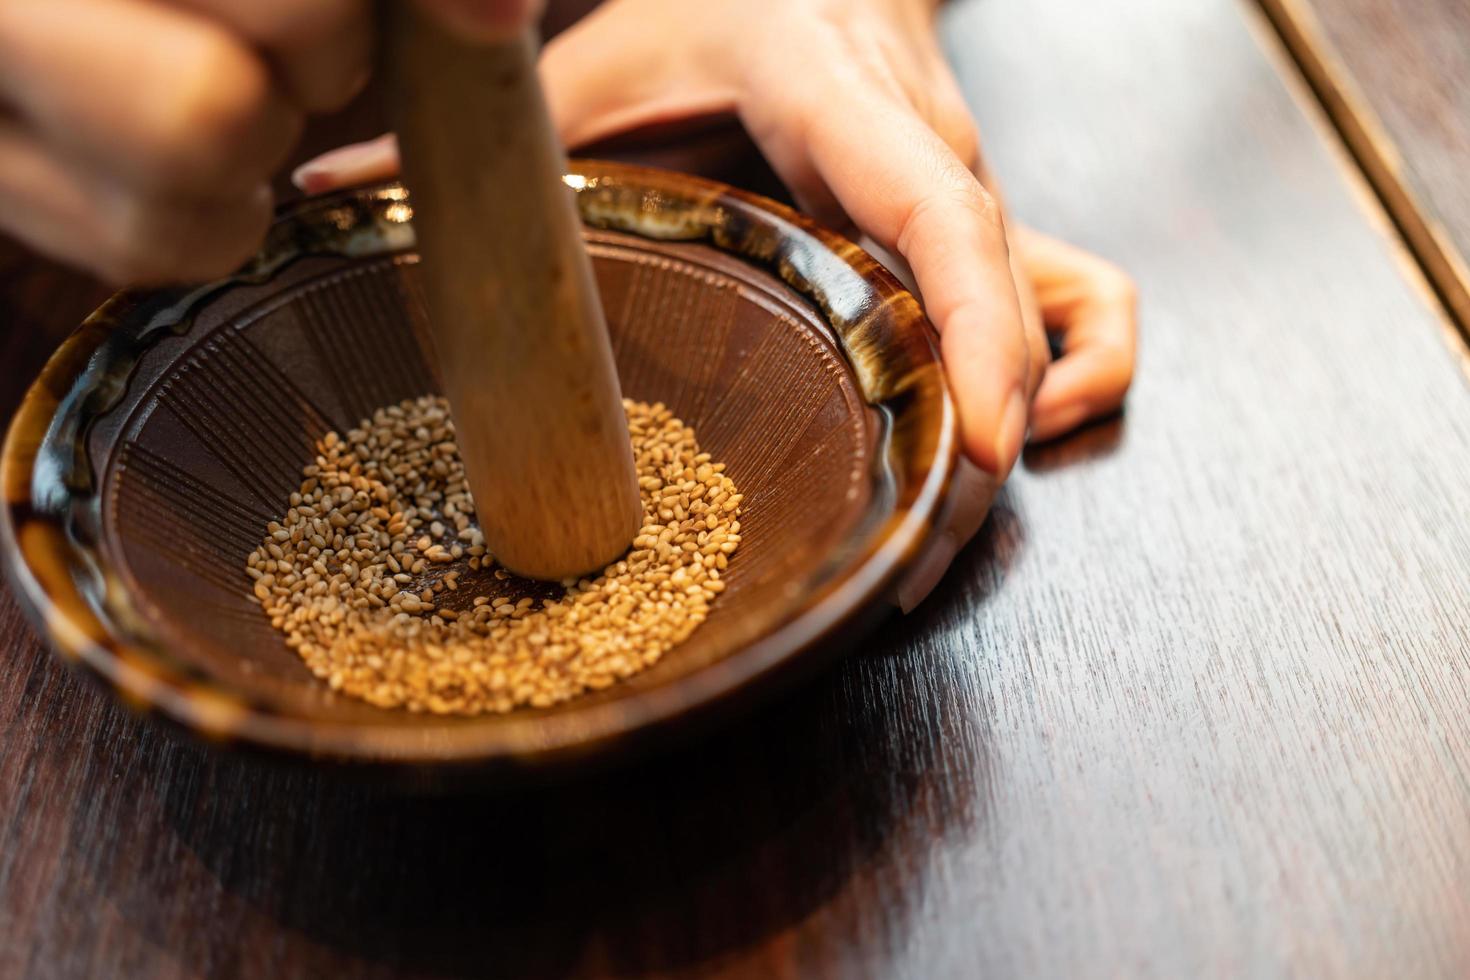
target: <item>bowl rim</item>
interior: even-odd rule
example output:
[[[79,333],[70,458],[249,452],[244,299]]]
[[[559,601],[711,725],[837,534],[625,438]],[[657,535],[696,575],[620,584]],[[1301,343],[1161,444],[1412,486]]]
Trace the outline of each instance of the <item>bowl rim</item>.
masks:
[[[707,179],[620,163],[574,159],[567,175],[585,224],[661,241],[702,242],[772,272],[819,308],[853,369],[865,400],[889,414],[889,452],[903,468],[900,494],[886,523],[869,531],[857,558],[810,603],[775,629],[703,668],[616,700],[557,716],[518,711],[524,724],[465,722],[434,726],[417,714],[407,724],[337,722],[284,713],[243,699],[215,683],[179,671],[165,650],[139,636],[124,637],[106,619],[82,572],[95,573],[99,557],[67,527],[46,449],[64,446],[83,460],[90,416],[110,408],[104,388],[132,374],[97,375],[108,359],[107,339],[153,292],[124,290],[105,301],[52,355],[16,410],[0,454],[0,554],[20,605],[64,661],[82,666],[130,707],[160,715],[210,739],[277,752],[350,762],[400,764],[501,763],[513,766],[589,755],[691,714],[706,713],[802,660],[891,590],[944,519],[959,456],[957,414],[941,368],[936,334],[913,295],[880,263],[853,243],[778,202]],[[338,208],[406,201],[402,185],[391,182],[298,200],[282,207],[262,252],[239,275],[191,292],[190,297],[274,270],[302,256],[354,254],[340,240],[327,249],[301,229]],[[396,245],[369,254],[404,252],[402,227]]]

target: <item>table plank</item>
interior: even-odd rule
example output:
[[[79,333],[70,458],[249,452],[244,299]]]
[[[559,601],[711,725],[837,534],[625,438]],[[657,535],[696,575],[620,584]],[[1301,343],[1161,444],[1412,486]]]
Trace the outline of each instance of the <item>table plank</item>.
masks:
[[[1431,306],[1401,272],[1402,255],[1289,91],[1232,0],[970,2],[949,9],[945,34],[1018,214],[1123,262],[1143,286],[1145,340],[1128,416],[1029,455],[981,534],[928,604],[885,628],[814,684],[700,742],[629,768],[501,797],[418,799],[213,753],[134,719],[44,656],[6,595],[0,605],[0,976],[596,975],[941,977],[1000,976],[1463,976],[1470,968],[1470,828],[1469,597],[1470,396]]]
[[[978,688],[992,692],[999,713],[989,746],[1004,788],[990,815],[995,841],[976,848],[946,908],[981,907],[1023,938],[982,959],[1005,975],[1465,975],[1470,957],[1470,911],[1462,884],[1470,857],[1467,799],[1467,630],[1466,581],[1470,398],[1423,296],[1395,274],[1395,244],[1363,219],[1356,194],[1226,5],[1130,2],[1059,11],[1056,4],[967,5],[950,25],[966,88],[975,98],[1018,213],[1117,258],[1140,278],[1146,314],[1139,382],[1120,447],[1079,467],[1021,477],[1012,491],[1026,546],[1004,585],[1027,596],[984,606],[978,623],[957,622],[951,641],[971,640]],[[1030,47],[1000,39],[1044,38],[1044,66]]]
[[[1464,175],[1470,157],[1470,5],[1453,0],[1260,0],[1298,61],[1466,337],[1470,339],[1470,182]]]

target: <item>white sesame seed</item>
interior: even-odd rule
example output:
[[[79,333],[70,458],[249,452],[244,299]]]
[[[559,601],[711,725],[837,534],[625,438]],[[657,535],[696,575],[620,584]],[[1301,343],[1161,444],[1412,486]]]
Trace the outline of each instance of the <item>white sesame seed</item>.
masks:
[[[699,449],[692,431],[662,405],[625,402],[644,505],[644,523],[630,553],[595,576],[566,581],[560,599],[542,600],[523,595],[475,596],[469,609],[434,605],[459,588],[461,575],[490,573],[498,589],[525,587],[486,554],[444,400],[426,396],[381,409],[345,435],[330,432],[319,441],[314,463],[305,467],[285,521],[268,523],[262,545],[245,560],[253,591],[271,622],[312,671],[336,689],[381,707],[455,715],[549,706],[614,683],[654,664],[707,618],[710,602],[727,587],[720,575],[738,544],[741,496],[720,465]],[[451,566],[437,582],[423,579],[430,565]]]

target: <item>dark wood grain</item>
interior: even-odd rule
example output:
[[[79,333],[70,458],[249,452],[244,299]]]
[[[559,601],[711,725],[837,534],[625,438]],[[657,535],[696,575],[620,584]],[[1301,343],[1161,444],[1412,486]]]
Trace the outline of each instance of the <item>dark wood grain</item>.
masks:
[[[835,670],[770,710],[631,769],[497,798],[413,799],[212,754],[130,718],[41,654],[7,598],[0,603],[0,976],[696,975],[912,977],[1463,976],[1470,970],[1470,525],[1470,394],[1431,305],[1401,273],[1399,249],[1292,97],[1239,7],[1229,0],[999,3],[956,4],[944,27],[1016,212],[1121,261],[1141,280],[1145,314],[1139,381],[1125,418],[1030,454],[981,535],[918,613],[889,623]]]
[[[1466,338],[1470,340],[1470,183],[1464,172],[1470,157],[1470,6],[1460,0],[1260,0],[1294,55]]]
[[[1464,165],[1470,158],[1470,6],[1451,0],[1309,0],[1321,27],[1400,148],[1408,171],[1462,246],[1463,253],[1470,254],[1470,183],[1465,180]]]

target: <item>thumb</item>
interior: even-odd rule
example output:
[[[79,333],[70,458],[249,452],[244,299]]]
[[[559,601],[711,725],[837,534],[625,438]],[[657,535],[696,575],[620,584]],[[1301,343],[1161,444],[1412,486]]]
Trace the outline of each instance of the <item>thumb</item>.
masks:
[[[399,172],[399,156],[396,138],[390,133],[372,140],[341,147],[307,161],[292,172],[291,181],[300,190],[313,194],[391,178]],[[541,13],[545,0],[415,0],[421,8],[460,38],[477,43],[491,44],[508,42],[520,37]],[[395,3],[403,0],[386,0]]]
[[[465,39],[485,43],[503,42],[516,38],[540,16],[545,0],[417,0],[420,6],[456,34]]]
[[[559,135],[568,147],[574,148],[648,125],[732,110],[736,92],[686,38],[687,22],[682,18],[645,16],[620,4],[606,4],[546,44],[538,64],[547,101]]]
[[[549,43],[540,55],[539,71],[553,121],[564,144],[572,148],[650,124],[730,111],[735,104],[734,88],[709,66],[709,59],[698,57],[670,36],[663,20],[634,18],[614,4],[599,9]],[[308,161],[291,175],[296,186],[309,194],[386,179],[398,174],[399,160],[396,141],[390,134],[371,141],[342,147]],[[539,0],[417,0],[423,5],[441,8],[535,7]]]

